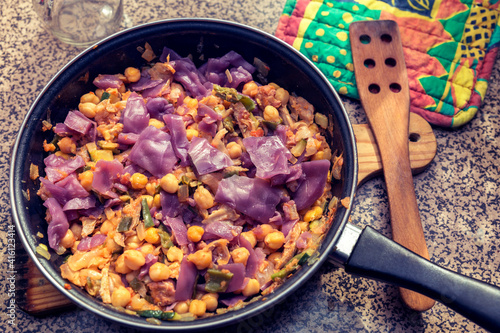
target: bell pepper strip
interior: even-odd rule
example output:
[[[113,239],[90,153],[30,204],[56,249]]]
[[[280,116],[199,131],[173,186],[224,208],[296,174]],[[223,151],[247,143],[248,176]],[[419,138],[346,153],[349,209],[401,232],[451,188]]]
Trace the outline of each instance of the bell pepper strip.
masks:
[[[146,198],[142,198],[142,203],[141,201],[142,209],[142,215],[144,222],[144,226],[147,228],[154,227],[154,225],[155,225],[150,212],[147,202]]]
[[[232,278],[234,274],[230,272],[227,272],[215,269],[208,269],[205,276],[206,282],[205,287],[205,291],[214,293],[219,292],[226,292],[229,282]]]
[[[245,108],[249,111],[253,111],[256,106],[254,101],[249,97],[238,93],[237,89],[232,88],[217,86],[219,85],[214,85],[214,90],[215,96],[219,97],[228,102],[233,103],[241,102]]]
[[[155,318],[161,320],[175,320],[177,316],[179,318],[181,317],[173,311],[150,310],[141,310],[143,311],[138,311],[136,312],[139,316],[147,318]]]
[[[118,232],[124,232],[129,230],[132,223],[132,217],[128,216],[123,216],[121,219],[119,224],[116,230]]]
[[[277,272],[271,275],[272,280],[274,281],[278,279],[283,279],[291,273],[307,262],[308,259],[310,258],[313,251],[309,250],[304,252],[300,253],[295,256],[286,264],[284,268]]]
[[[160,237],[161,244],[163,248],[168,249],[174,245],[171,239],[171,237],[167,231],[160,229],[161,230],[157,233]]]

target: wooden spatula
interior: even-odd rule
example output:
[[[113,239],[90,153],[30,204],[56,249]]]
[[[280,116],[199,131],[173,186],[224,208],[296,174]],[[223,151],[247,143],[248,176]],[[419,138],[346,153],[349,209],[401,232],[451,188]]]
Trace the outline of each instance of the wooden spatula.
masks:
[[[403,51],[398,27],[395,21],[364,21],[352,23],[349,28],[354,68],[359,95],[377,143],[382,162],[389,203],[393,238],[395,241],[423,257],[429,259],[428,253],[418,209],[410,165],[409,152],[409,87]],[[435,301],[427,297],[406,289],[400,288],[402,299],[410,308],[419,311],[424,311],[429,309],[434,305]]]

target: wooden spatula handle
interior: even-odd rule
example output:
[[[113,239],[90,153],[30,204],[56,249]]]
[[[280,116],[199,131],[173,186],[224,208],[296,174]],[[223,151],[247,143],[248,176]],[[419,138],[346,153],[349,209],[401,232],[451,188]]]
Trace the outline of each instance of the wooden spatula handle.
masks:
[[[350,32],[351,44],[357,85],[362,104],[377,142],[382,162],[389,202],[393,239],[400,244],[423,257],[430,259],[419,214],[409,159],[409,90],[403,51],[401,45],[398,26],[395,21],[365,21],[350,24]],[[420,311],[426,310],[433,306],[434,300],[414,292],[402,288],[401,295],[406,304],[411,308]]]

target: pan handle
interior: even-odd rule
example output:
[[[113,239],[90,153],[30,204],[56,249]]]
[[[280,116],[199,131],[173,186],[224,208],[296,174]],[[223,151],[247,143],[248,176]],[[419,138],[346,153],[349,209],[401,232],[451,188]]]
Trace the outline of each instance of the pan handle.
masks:
[[[345,244],[336,249],[345,249],[339,254],[333,253],[330,259],[337,264],[342,263],[346,272],[383,281],[401,286],[423,294],[436,300],[490,331],[500,332],[500,288],[469,277],[464,276],[432,263],[382,235],[369,226],[363,229],[360,234],[355,235],[354,231],[358,228],[348,224],[348,236],[351,240],[340,240],[338,244]],[[349,248],[353,249],[346,257]],[[353,239],[356,244],[351,244]]]

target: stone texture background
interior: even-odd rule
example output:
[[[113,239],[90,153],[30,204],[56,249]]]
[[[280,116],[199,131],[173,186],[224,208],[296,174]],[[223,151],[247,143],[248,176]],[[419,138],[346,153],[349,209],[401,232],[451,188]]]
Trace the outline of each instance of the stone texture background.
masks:
[[[430,254],[431,261],[458,272],[500,286],[500,254],[499,250],[500,228],[500,119],[499,115],[500,61],[496,62],[485,104],[473,120],[458,130],[434,129],[438,144],[437,156],[426,171],[415,177],[416,192]],[[349,275],[326,263],[301,290],[290,297],[287,302],[275,307],[263,315],[218,331],[239,332],[457,332],[483,331],[480,327],[438,303],[430,310],[421,314],[409,310],[400,302],[397,287]],[[7,229],[12,222],[8,195],[9,151],[23,118],[37,95],[54,74],[80,50],[60,42],[42,29],[29,1],[3,0],[0,5],[0,162],[0,319],[2,328],[9,332],[7,305]],[[125,0],[125,27],[160,19],[182,17],[208,17],[236,21],[273,33],[286,0],[227,1],[217,0],[193,1]],[[16,330],[22,332],[121,332],[127,329],[82,310],[75,309],[43,317],[34,317],[20,310],[16,312]],[[385,186],[382,178],[375,178],[360,187],[354,205],[352,222],[360,226],[371,225],[390,237],[389,216]],[[343,99],[353,123],[365,123],[366,119],[358,101]]]

